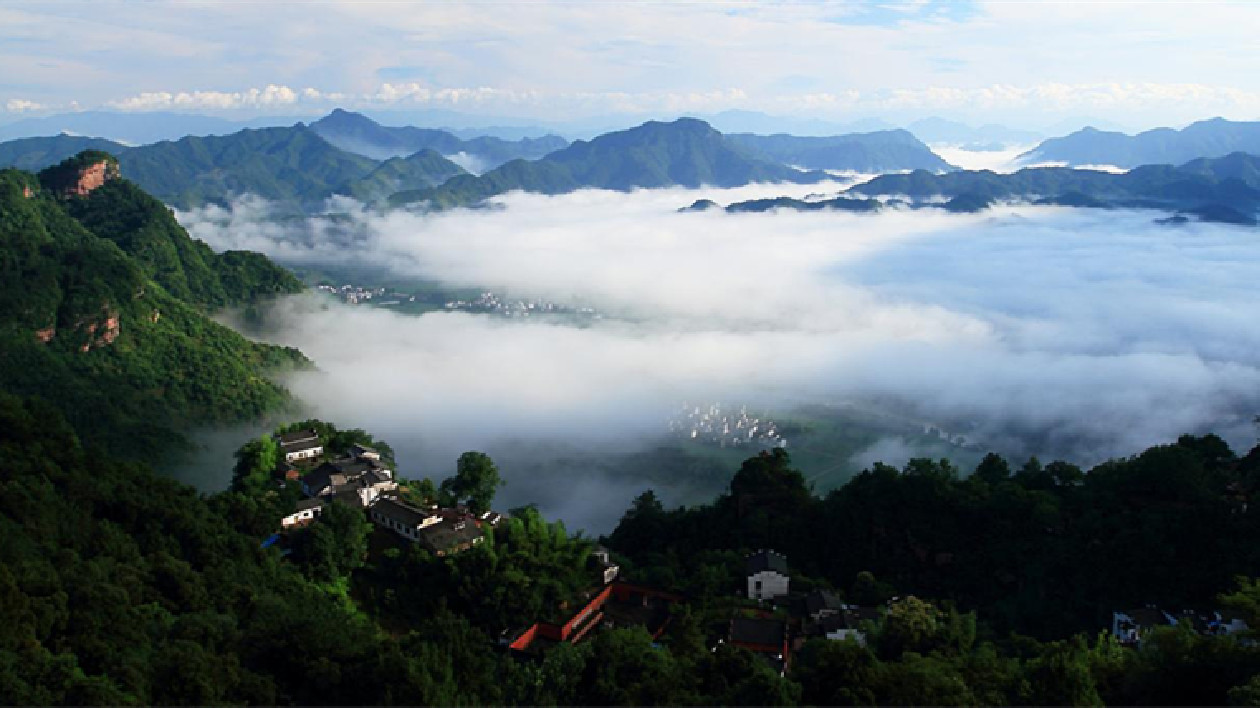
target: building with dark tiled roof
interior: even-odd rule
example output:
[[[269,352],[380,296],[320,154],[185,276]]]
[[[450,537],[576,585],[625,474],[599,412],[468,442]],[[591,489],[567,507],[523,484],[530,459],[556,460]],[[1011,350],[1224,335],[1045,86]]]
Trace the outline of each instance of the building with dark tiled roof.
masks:
[[[781,672],[785,671],[789,664],[790,658],[789,635],[786,623],[781,620],[737,617],[731,620],[728,635],[731,644],[745,648],[766,658]]]
[[[442,517],[430,510],[421,509],[391,497],[382,497],[371,506],[370,515],[373,522],[398,534],[412,541],[421,541],[421,530],[442,522]]]
[[[317,433],[312,428],[274,436],[284,454],[285,461],[290,463],[313,458],[323,453],[323,447]]]
[[[769,600],[788,594],[790,582],[786,557],[772,550],[763,550],[749,555],[746,559],[747,595],[749,599]]]

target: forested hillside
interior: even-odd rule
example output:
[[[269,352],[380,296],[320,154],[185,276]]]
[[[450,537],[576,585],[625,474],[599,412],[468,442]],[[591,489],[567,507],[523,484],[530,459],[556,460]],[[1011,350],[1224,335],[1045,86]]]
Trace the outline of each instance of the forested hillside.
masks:
[[[298,351],[253,343],[208,318],[210,308],[248,303],[267,296],[301,289],[295,277],[256,253],[216,253],[187,235],[164,206],[118,176],[116,161],[106,153],[84,152],[36,176],[15,170],[0,171],[0,333],[0,391],[42,397],[60,408],[84,440],[121,455],[149,460],[183,438],[181,432],[191,425],[243,421],[290,404],[288,392],[263,376],[267,371],[308,364]]]

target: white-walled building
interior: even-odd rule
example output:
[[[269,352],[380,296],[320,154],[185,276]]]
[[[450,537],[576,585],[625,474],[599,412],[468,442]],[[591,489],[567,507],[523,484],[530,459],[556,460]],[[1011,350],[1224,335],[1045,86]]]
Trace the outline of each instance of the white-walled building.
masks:
[[[746,560],[747,592],[748,599],[768,600],[788,594],[790,581],[786,557],[772,550],[761,550],[748,556]]]

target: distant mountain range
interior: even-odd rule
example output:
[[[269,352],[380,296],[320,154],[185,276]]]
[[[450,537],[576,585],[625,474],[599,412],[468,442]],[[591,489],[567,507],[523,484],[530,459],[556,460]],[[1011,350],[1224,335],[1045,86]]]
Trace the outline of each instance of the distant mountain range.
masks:
[[[331,144],[343,150],[380,160],[411,155],[423,150],[432,150],[446,156],[460,156],[468,160],[476,172],[488,170],[514,159],[536,159],[568,145],[568,140],[554,135],[510,141],[495,137],[483,136],[463,139],[445,130],[411,127],[386,127],[362,114],[338,109],[310,125],[312,130]]]
[[[175,140],[190,135],[226,135],[243,129],[289,125],[299,121],[298,117],[267,116],[239,121],[203,115],[169,112],[82,111],[20,120],[0,126],[0,140],[46,136],[68,133],[72,135],[95,136],[132,146],[167,140]]]
[[[88,149],[107,151],[117,156],[124,175],[170,205],[185,209],[208,203],[227,203],[237,195],[252,194],[307,210],[319,208],[329,196],[345,194],[370,203],[410,204],[422,201],[435,208],[472,205],[490,196],[514,190],[558,194],[584,188],[623,190],[666,187],[739,186],[755,182],[815,183],[829,178],[821,169],[873,172],[919,169],[942,171],[952,168],[906,130],[827,137],[724,135],[703,121],[686,118],[668,122],[652,122],[571,144],[553,136],[512,141],[483,136],[465,140],[443,130],[385,127],[360,114],[336,111],[313,124],[241,130],[227,135],[195,136],[134,147],[103,139],[65,135],[0,142],[0,165],[36,170]],[[478,177],[456,163],[460,161],[499,165]]]
[[[191,137],[132,148],[109,140],[63,135],[46,138],[27,138],[0,144],[0,167],[11,166],[29,170],[44,168],[84,150],[103,150],[117,156],[123,173],[153,195],[174,206],[185,209],[208,203],[225,204],[238,194],[251,194],[301,207],[316,207],[332,195],[345,194],[370,202],[382,200],[397,191],[430,187],[466,171],[429,149],[411,156],[380,161],[335,148],[304,124],[285,127],[242,130],[226,136]]]
[[[1063,137],[1046,140],[1019,158],[1023,163],[1060,162],[1070,165],[1113,165],[1126,168],[1154,164],[1181,164],[1194,159],[1220,157],[1235,152],[1260,153],[1260,122],[1237,122],[1215,118],[1195,123],[1181,130],[1159,128],[1132,135],[1086,128]]]
[[[916,121],[908,125],[906,129],[924,143],[957,145],[974,149],[993,149],[1006,146],[1019,146],[1028,145],[1042,139],[1045,135],[1031,131],[1014,129],[1001,125],[991,124],[975,127],[959,122],[936,117],[931,117]]]
[[[824,172],[803,172],[766,158],[755,156],[702,121],[686,118],[667,123],[649,122],[632,129],[605,134],[590,141],[578,141],[537,161],[515,160],[478,177],[467,175],[454,178],[439,187],[396,194],[390,201],[397,205],[424,201],[437,208],[472,205],[491,196],[517,190],[557,195],[586,187],[626,191],[637,188],[686,187],[734,187],[756,182],[781,182],[812,183],[829,178]]]
[[[735,134],[727,135],[728,140],[763,158],[807,169],[847,171],[874,173],[901,170],[923,169],[935,171],[944,171],[955,169],[934,153],[910,132],[903,130],[882,131],[825,137],[801,137],[784,134],[769,135]]]
[[[1146,165],[1121,174],[1063,167],[1027,168],[1011,174],[999,174],[989,171],[963,171],[941,174],[919,171],[907,174],[884,175],[849,189],[847,193],[865,197],[894,195],[918,199],[965,197],[972,204],[985,205],[995,200],[1031,200],[1037,203],[1087,207],[1122,207],[1153,208],[1194,214],[1206,220],[1254,225],[1260,202],[1260,157],[1243,153],[1234,153],[1224,157],[1198,159],[1177,167],[1170,165]]]

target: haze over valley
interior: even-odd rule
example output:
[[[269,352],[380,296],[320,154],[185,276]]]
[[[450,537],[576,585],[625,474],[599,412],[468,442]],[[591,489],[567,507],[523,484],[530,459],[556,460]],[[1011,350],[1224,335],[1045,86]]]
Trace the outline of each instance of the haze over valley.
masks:
[[[525,296],[592,306],[605,316],[594,322],[508,320],[455,311],[416,316],[308,295],[276,304],[265,338],[306,351],[321,369],[287,381],[317,414],[388,434],[403,460],[438,470],[463,449],[509,450],[523,440],[556,445],[556,458],[606,449],[630,452],[660,445],[671,409],[685,401],[730,401],[788,416],[803,406],[857,406],[940,427],[982,449],[1092,463],[1190,431],[1214,431],[1241,446],[1252,438],[1256,396],[1249,384],[1257,375],[1254,351],[1260,331],[1234,304],[1249,291],[1260,257],[1250,229],[1204,223],[1173,227],[1157,224],[1150,212],[1011,206],[966,216],[896,209],[872,216],[831,212],[747,214],[677,213],[677,207],[703,197],[724,203],[787,191],[800,197],[847,185],[757,185],[729,190],[582,191],[559,197],[517,194],[494,200],[495,208],[434,213],[387,212],[341,201],[337,220],[275,223],[257,200],[179,213],[189,232],[217,249],[252,249],[297,266],[353,267],[385,280],[427,281],[455,291],[494,289],[507,298]],[[505,497],[603,529],[616,518],[579,510],[593,495],[529,481],[538,465],[516,479],[507,453]],[[835,486],[870,462],[859,447],[844,464],[803,465],[819,486]],[[924,452],[914,437],[892,435],[867,442],[895,465]],[[642,484],[624,476],[604,480],[614,511]]]

